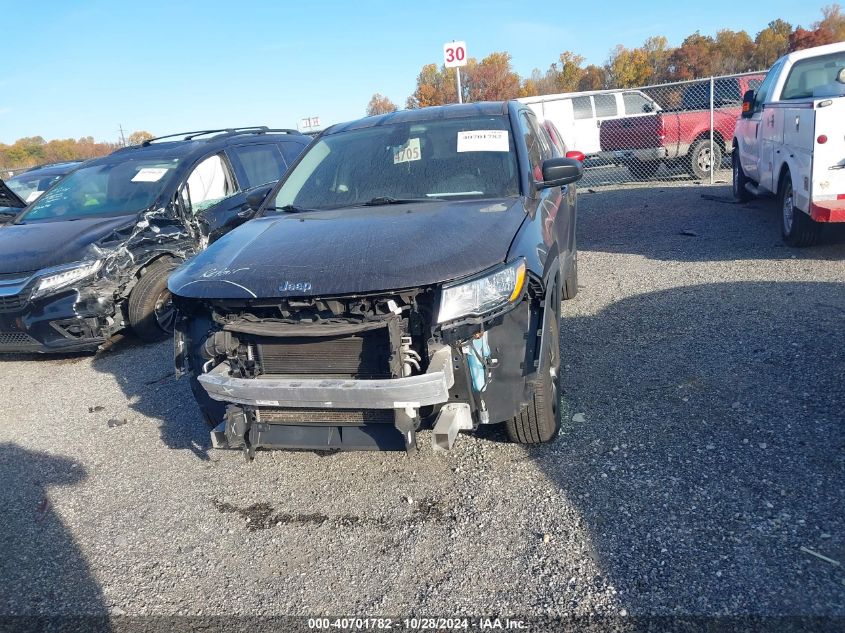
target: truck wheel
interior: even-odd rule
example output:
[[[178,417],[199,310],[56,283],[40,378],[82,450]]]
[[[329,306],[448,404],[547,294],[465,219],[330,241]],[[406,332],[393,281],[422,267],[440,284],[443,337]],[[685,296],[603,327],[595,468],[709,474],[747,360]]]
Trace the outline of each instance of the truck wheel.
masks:
[[[740,162],[738,146],[734,143],[734,150],[732,153],[732,174],[733,172],[732,189],[733,195],[736,201],[741,202],[748,202],[753,196],[745,187],[750,181],[745,174]]]
[[[128,302],[128,315],[130,327],[140,339],[149,342],[162,340],[173,334],[175,311],[170,293],[167,287],[167,281],[170,274],[177,266],[172,260],[159,260],[152,264],[143,271],[140,279],[130,294]]]
[[[541,355],[540,365],[533,386],[533,392],[530,404],[505,424],[507,435],[512,442],[523,444],[536,444],[548,442],[556,437],[560,428],[560,401],[559,388],[560,358],[559,341],[560,319],[560,294],[558,290],[554,299],[556,308],[555,313],[548,325],[549,329]]]
[[[712,149],[712,157],[709,139],[700,139],[694,143],[689,152],[687,165],[689,173],[695,178],[699,180],[709,178],[711,161],[712,161],[714,171],[721,167],[722,157],[722,152],[719,144],[714,141]]]
[[[781,224],[783,240],[789,245],[795,247],[803,247],[812,246],[816,241],[821,230],[821,225],[813,220],[805,213],[799,209],[795,208],[791,175],[788,171],[782,177],[779,189],[779,201],[781,209]]]
[[[628,170],[634,179],[640,181],[651,180],[656,174],[660,165],[660,161],[644,161],[637,159],[631,159],[628,163]]]

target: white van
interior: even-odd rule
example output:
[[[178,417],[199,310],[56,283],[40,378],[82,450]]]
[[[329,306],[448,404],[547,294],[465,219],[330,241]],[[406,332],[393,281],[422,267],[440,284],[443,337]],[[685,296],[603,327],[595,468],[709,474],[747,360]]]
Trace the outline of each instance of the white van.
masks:
[[[571,149],[583,152],[589,160],[614,161],[613,152],[601,152],[599,131],[602,121],[640,115],[645,115],[661,110],[660,106],[651,98],[640,90],[619,90],[617,91],[595,91],[546,95],[518,98],[519,101],[529,106],[539,117],[552,121],[559,130],[567,146]]]

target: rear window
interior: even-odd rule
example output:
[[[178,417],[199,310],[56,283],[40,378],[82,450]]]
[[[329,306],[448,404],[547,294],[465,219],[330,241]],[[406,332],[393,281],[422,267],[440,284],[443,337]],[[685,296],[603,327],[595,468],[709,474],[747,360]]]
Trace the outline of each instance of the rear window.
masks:
[[[591,98],[587,96],[585,97],[576,97],[572,99],[574,119],[586,119],[593,118],[593,112]]]
[[[845,52],[839,52],[828,55],[798,61],[792,67],[786,80],[781,96],[782,100],[828,97],[845,95]]]

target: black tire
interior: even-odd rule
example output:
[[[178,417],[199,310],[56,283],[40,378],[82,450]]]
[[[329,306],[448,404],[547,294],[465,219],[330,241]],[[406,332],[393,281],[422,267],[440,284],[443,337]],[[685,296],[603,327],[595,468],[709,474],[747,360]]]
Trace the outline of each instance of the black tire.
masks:
[[[577,250],[573,255],[571,270],[565,271],[563,295],[563,300],[569,300],[574,298],[578,292],[578,278],[577,255]]]
[[[732,190],[734,198],[738,202],[747,202],[751,200],[752,194],[746,188],[746,184],[751,182],[745,174],[740,162],[738,145],[735,143],[731,156],[733,177],[732,182]]]
[[[142,271],[142,275],[130,294],[128,301],[128,317],[130,327],[138,337],[144,341],[151,342],[162,340],[173,334],[173,327],[175,320],[175,314],[170,293],[167,287],[167,281],[170,274],[176,267],[176,262],[168,259],[155,262]]]
[[[780,182],[778,199],[780,206],[781,226],[783,239],[789,246],[798,247],[806,247],[811,246],[816,242],[823,226],[811,219],[809,215],[800,210],[795,208],[794,203],[792,181],[790,174],[787,170],[782,177]]]
[[[199,316],[193,316],[188,319],[185,325],[185,352],[187,356],[189,384],[204,419],[210,428],[214,428],[225,420],[226,403],[212,399],[199,382],[198,378],[203,372],[204,365],[210,360],[204,351],[206,339],[212,326],[210,318]]]
[[[692,144],[687,159],[687,170],[693,177],[699,180],[709,179],[710,173],[710,162],[712,158],[714,171],[721,167],[722,159],[722,151],[720,146],[714,139],[711,158],[710,139],[701,139]]]
[[[554,300],[555,310],[547,326],[549,335],[545,337],[544,348],[541,352],[541,359],[536,378],[532,387],[533,391],[531,403],[513,418],[505,423],[506,433],[512,442],[523,444],[536,444],[549,442],[557,437],[561,423],[559,378],[560,372],[560,355],[559,342],[561,293],[556,289]]]
[[[627,164],[629,172],[635,180],[642,181],[653,179],[656,174],[660,166],[660,161],[644,161],[637,159],[631,159]]]

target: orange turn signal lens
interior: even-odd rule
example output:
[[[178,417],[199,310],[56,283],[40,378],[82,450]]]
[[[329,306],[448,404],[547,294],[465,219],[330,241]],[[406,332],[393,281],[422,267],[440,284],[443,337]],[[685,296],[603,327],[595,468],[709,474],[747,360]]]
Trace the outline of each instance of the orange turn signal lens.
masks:
[[[520,261],[516,271],[516,279],[513,291],[509,298],[509,302],[513,302],[520,297],[524,286],[526,271],[526,265],[524,261]]]

